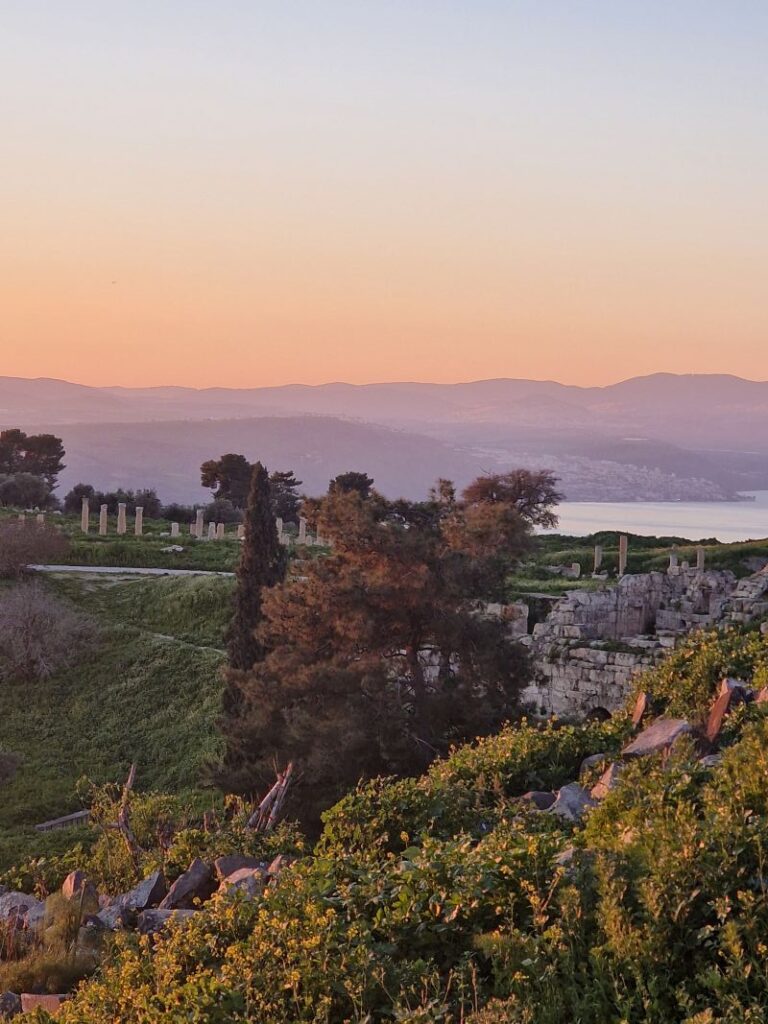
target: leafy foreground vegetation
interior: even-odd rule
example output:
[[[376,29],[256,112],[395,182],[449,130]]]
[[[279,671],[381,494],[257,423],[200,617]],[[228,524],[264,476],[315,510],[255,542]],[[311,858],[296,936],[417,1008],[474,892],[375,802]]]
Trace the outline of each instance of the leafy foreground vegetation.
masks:
[[[617,755],[632,729],[628,714],[577,727],[519,725],[457,750],[416,779],[376,781],[360,787],[327,812],[314,855],[302,857],[258,898],[216,897],[198,914],[153,939],[124,934],[94,980],[86,983],[59,1016],[66,1022],[212,1022],[473,1021],[477,1024],[739,1024],[765,1021],[768,985],[768,704],[751,702],[733,710],[721,735],[722,758],[703,762],[700,732],[677,742],[668,756],[654,755],[626,765],[616,788],[577,825],[525,808],[517,798],[530,788],[551,789],[577,778],[583,757],[593,754]],[[684,715],[699,730],[724,675],[735,675],[758,684],[768,682],[768,639],[755,631],[697,636],[641,681],[655,715]],[[192,856],[206,833],[187,831],[185,854]],[[282,839],[300,851],[295,835],[286,832]],[[227,825],[231,849],[237,832]]]

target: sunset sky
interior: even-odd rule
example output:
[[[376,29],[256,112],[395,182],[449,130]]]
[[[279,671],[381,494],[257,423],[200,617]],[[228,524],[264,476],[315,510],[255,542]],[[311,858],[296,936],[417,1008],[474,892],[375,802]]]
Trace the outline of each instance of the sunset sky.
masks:
[[[293,382],[422,380],[453,381],[502,376],[558,379],[567,383],[605,383],[656,370],[718,372],[768,379],[768,4],[761,0],[136,0],[0,0],[0,375],[60,377],[91,384],[252,386]]]

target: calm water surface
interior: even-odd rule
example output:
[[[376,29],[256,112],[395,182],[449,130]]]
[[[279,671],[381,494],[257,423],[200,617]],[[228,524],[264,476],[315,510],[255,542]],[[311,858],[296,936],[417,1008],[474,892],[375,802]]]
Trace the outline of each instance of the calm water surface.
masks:
[[[722,542],[768,538],[768,491],[752,492],[756,500],[741,502],[565,502],[558,507],[560,521],[556,532],[574,535],[582,535],[604,530],[622,530],[640,535],[674,535],[692,539],[715,537]]]

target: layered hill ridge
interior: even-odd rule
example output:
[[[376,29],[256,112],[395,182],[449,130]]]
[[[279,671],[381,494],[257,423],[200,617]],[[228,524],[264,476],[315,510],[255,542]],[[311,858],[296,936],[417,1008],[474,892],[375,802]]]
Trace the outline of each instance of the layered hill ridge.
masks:
[[[62,435],[69,454],[63,487],[85,478],[100,486],[155,485],[167,500],[201,500],[196,474],[201,460],[232,450],[266,461],[275,467],[293,467],[311,489],[324,488],[329,477],[352,468],[370,471],[386,494],[422,497],[433,480],[446,475],[462,484],[478,473],[522,465],[552,468],[561,477],[567,497],[584,500],[723,499],[743,490],[768,489],[768,383],[724,375],[658,373],[596,388],[522,379],[494,379],[452,384],[406,382],[357,385],[342,383],[253,388],[93,387],[57,380],[0,377],[0,427],[46,428]]]

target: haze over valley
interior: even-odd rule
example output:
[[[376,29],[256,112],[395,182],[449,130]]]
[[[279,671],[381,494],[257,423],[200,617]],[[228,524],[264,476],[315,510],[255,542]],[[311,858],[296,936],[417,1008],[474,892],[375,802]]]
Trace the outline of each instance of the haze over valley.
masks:
[[[64,438],[68,464],[60,479],[64,490],[83,479],[108,488],[140,478],[171,501],[202,500],[195,473],[203,459],[229,451],[241,451],[274,467],[292,466],[311,492],[321,492],[331,477],[351,467],[367,469],[387,496],[422,497],[430,481],[444,475],[463,485],[480,472],[520,466],[553,468],[568,499],[581,501],[728,500],[745,491],[768,489],[768,384],[727,375],[654,374],[603,387],[576,387],[549,381],[499,379],[448,385],[423,383],[353,385],[340,383],[242,389],[162,387],[144,388],[92,387],[51,379],[0,378],[0,426],[54,430]]]

